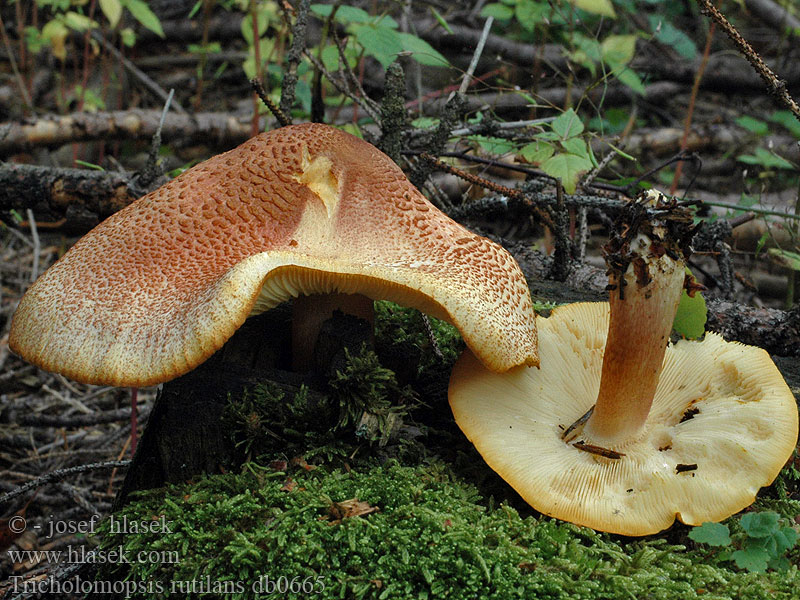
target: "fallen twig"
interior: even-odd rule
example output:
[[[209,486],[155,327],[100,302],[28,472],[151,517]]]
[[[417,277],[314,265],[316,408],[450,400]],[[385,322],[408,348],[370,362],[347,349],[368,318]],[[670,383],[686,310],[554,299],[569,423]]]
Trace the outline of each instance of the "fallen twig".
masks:
[[[786,81],[779,78],[738,31],[714,5],[710,0],[697,0],[702,12],[714,20],[733,42],[766,84],[768,92],[782,104],[786,107],[800,120],[800,107],[788,92]]]
[[[32,489],[40,487],[46,484],[74,474],[101,469],[129,466],[131,460],[124,460],[122,461],[108,461],[83,465],[56,470],[41,476],[15,489],[0,496],[0,505],[5,503],[23,494]]]

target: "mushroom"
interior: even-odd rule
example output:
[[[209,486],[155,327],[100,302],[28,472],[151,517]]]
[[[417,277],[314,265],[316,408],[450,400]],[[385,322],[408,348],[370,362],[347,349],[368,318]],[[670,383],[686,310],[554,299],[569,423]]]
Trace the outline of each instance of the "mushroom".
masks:
[[[502,371],[521,364],[538,365],[534,315],[528,287],[518,265],[503,248],[455,223],[429,203],[386,155],[360,139],[329,126],[308,123],[261,134],[230,151],[207,160],[115,214],[84,236],[26,292],[13,318],[8,346],[31,363],[85,383],[140,387],[167,381],[193,369],[220,348],[248,316],[259,314],[293,297],[317,294],[363,295],[371,299],[389,299],[449,321],[460,330],[467,344],[490,370]]]
[[[676,520],[693,525],[724,519],[752,503],[759,488],[772,482],[794,449],[799,431],[796,400],[767,353],[763,349],[725,341],[716,334],[706,333],[703,340],[667,343],[684,282],[684,256],[680,246],[681,215],[666,216],[661,223],[636,223],[641,217],[641,203],[638,216],[624,224],[623,235],[607,247],[610,276],[610,303],[582,303],[556,308],[549,318],[538,320],[541,369],[515,368],[504,374],[489,373],[467,349],[454,368],[448,393],[456,421],[492,469],[501,475],[529,504],[542,513],[599,530],[634,536],[652,534],[668,527]]]

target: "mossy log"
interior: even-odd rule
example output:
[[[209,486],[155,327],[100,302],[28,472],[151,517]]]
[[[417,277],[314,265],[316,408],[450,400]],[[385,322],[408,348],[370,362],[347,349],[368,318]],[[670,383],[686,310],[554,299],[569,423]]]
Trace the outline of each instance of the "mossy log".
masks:
[[[284,305],[265,314],[249,319],[223,347],[201,366],[189,373],[165,384],[159,393],[133,460],[114,503],[114,511],[127,504],[131,492],[159,487],[169,483],[181,483],[205,474],[223,473],[237,462],[231,432],[223,428],[223,413],[230,400],[241,398],[245,391],[267,381],[294,395],[304,383],[309,387],[309,402],[317,402],[322,388],[330,375],[343,368],[346,348],[359,348],[364,344],[371,346],[371,327],[364,321],[337,313],[323,325],[315,350],[313,370],[306,374],[290,372],[290,310]]]

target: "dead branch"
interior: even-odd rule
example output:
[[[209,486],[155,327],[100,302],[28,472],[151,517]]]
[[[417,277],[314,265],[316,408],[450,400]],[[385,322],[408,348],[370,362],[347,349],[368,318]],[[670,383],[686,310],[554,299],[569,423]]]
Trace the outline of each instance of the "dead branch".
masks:
[[[162,110],[135,110],[89,113],[73,113],[69,115],[45,115],[38,118],[0,124],[0,157],[27,151],[37,147],[57,147],[67,143],[87,141],[122,139],[151,139],[157,130]],[[162,138],[166,143],[179,141],[188,144],[204,144],[227,149],[241,143],[250,137],[249,116],[241,118],[222,113],[197,113],[192,117],[173,113],[167,114],[162,131]]]
[[[300,0],[295,8],[296,18],[292,31],[292,41],[286,59],[286,64],[283,76],[280,105],[281,111],[288,116],[291,112],[295,98],[295,90],[298,79],[297,74],[297,67],[301,60],[306,43],[306,32],[310,0]]]
[[[69,416],[36,414],[19,414],[10,416],[10,420],[21,426],[54,427],[82,427],[106,423],[126,421],[130,419],[131,411],[131,407],[116,410]],[[139,415],[143,418],[147,416],[149,409],[141,409]]]
[[[0,166],[0,211],[32,209],[40,221],[49,221],[54,226],[67,225],[87,230],[102,219],[128,205],[140,195],[132,186],[129,174],[78,169],[56,168],[3,162]]]
[[[708,16],[717,23],[748,61],[761,78],[766,86],[768,93],[791,112],[800,120],[800,108],[787,89],[787,82],[780,78],[776,74],[765,62],[762,58],[742,36],[739,32],[714,5],[710,0],[696,0],[702,13]]]
[[[124,460],[120,461],[108,461],[83,465],[56,470],[41,476],[15,489],[0,496],[0,506],[16,497],[21,495],[32,489],[40,487],[52,481],[57,481],[63,478],[74,474],[101,469],[124,467],[130,464],[130,460]]]

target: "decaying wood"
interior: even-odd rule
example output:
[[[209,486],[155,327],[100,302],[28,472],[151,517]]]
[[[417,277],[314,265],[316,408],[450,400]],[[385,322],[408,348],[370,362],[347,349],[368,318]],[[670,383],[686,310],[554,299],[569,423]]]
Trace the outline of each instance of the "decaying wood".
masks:
[[[371,347],[371,326],[357,318],[337,313],[324,324],[315,350],[312,371],[308,374],[298,374],[287,370],[290,359],[285,349],[290,347],[289,310],[285,305],[249,319],[217,353],[190,373],[164,384],[157,398],[135,456],[114,504],[114,510],[124,506],[131,492],[185,481],[203,474],[223,472],[237,461],[230,433],[221,426],[224,409],[231,399],[240,399],[246,389],[252,390],[257,384],[269,381],[293,396],[303,383],[307,386],[308,402],[312,407],[321,401],[320,389],[332,374],[344,368],[346,361],[345,348],[360,348],[363,343]]]
[[[101,220],[132,202],[145,191],[136,189],[130,174],[81,169],[55,168],[2,162],[0,166],[0,211],[32,209],[37,219],[83,233],[95,225]]]
[[[156,132],[161,116],[161,110],[134,110],[88,113],[75,113],[68,115],[47,115],[15,122],[0,123],[0,157],[28,151],[38,147],[54,147],[73,142],[124,139],[150,139]],[[166,118],[161,133],[164,143],[179,142],[187,144],[203,144],[226,149],[236,146],[250,137],[249,115],[241,119],[224,113],[197,113],[193,116],[170,113]]]

